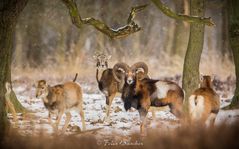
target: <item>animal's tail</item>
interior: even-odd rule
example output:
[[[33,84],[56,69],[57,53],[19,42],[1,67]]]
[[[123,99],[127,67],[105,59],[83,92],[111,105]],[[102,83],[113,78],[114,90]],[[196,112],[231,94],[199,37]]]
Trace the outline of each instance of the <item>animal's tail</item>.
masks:
[[[73,82],[75,82],[78,76],[78,73],[76,73],[75,78],[74,76]]]
[[[204,101],[205,103],[204,99],[205,100],[203,96],[199,95],[191,95],[189,98],[189,108],[190,116],[192,120],[197,120],[201,119],[203,113],[205,108]]]

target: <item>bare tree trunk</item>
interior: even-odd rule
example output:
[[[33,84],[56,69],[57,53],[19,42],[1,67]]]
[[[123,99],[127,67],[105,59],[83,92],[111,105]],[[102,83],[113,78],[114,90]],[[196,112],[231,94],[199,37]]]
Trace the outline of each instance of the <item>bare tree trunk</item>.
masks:
[[[237,0],[228,0],[227,3],[228,1],[227,7],[228,5],[228,17],[229,37],[229,41],[233,54],[234,61],[235,65],[236,79],[236,89],[233,96],[232,101],[230,105],[224,108],[225,109],[238,109],[239,107],[239,41],[239,8],[239,1]]]
[[[6,81],[11,82],[11,67],[12,51],[13,37],[16,25],[17,19],[20,13],[25,6],[27,2],[27,0],[2,0],[0,3],[0,61],[0,91],[0,141],[4,136],[5,134],[8,129],[9,125],[5,108],[5,91],[6,93],[5,85]],[[17,100],[15,97],[13,101]]]
[[[201,24],[192,23],[190,26],[190,33],[188,46],[184,62],[183,77],[183,88],[185,91],[185,110],[187,113],[188,98],[191,93],[197,88],[198,88],[199,78],[199,67],[201,55],[203,49],[204,33],[204,26],[205,25]],[[191,16],[196,16],[203,17],[205,9],[204,8],[204,0],[191,0],[190,13]]]
[[[184,22],[183,22],[180,20],[176,20],[175,32],[174,37],[173,44],[171,52],[172,55],[176,55],[183,56],[184,52],[186,51],[186,47],[188,42],[188,29]],[[181,14],[185,14],[185,8],[186,2],[182,0],[174,0],[175,4],[176,12]]]
[[[173,39],[174,39],[173,37],[175,33],[175,20],[168,20],[167,23],[167,36],[165,37],[165,41],[164,48],[166,52],[171,53],[171,51],[173,44]]]
[[[43,46],[41,32],[42,34],[42,25],[43,17],[44,5],[44,1],[42,0],[32,0],[28,8],[30,9],[29,13],[27,14],[28,20],[27,18],[28,24],[26,32],[26,36],[25,36],[27,52],[26,53],[27,59],[29,63],[29,66],[34,68],[37,67],[43,63]]]
[[[229,35],[228,28],[228,13],[227,4],[227,0],[223,0],[223,3],[225,3],[223,7],[222,8],[222,25],[221,29],[222,35],[222,43],[221,41],[222,53],[223,59],[226,57],[224,56],[228,54],[229,59],[232,60],[233,60],[232,52],[229,45],[229,37],[228,33]]]

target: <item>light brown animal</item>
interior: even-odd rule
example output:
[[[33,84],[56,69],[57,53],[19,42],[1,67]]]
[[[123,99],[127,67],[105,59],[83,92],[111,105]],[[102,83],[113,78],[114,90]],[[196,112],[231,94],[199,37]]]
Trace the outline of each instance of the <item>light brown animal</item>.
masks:
[[[41,98],[45,106],[49,111],[49,120],[50,124],[52,124],[51,119],[51,115],[55,113],[56,115],[57,113],[57,119],[55,125],[56,131],[58,128],[58,126],[63,114],[65,113],[66,115],[66,120],[62,130],[62,133],[64,133],[71,119],[71,117],[70,110],[74,110],[79,111],[80,117],[81,115],[82,127],[84,131],[85,129],[85,119],[82,105],[83,103],[82,94],[82,90],[80,86],[77,83],[73,82],[67,82],[63,84],[57,85],[52,87],[47,84],[45,80],[40,80],[37,85],[36,92],[36,96],[37,98]]]
[[[210,126],[213,126],[216,118],[217,113],[219,112],[220,106],[220,100],[218,94],[213,90],[212,85],[212,80],[210,76],[202,76],[200,79],[200,88],[196,89],[189,98],[189,113],[190,121],[193,122],[205,124],[205,123],[208,119],[209,121]]]

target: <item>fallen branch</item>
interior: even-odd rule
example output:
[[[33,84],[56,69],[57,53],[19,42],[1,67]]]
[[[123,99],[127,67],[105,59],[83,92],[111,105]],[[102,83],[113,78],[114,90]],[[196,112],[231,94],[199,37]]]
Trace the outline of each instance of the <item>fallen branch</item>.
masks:
[[[117,29],[113,29],[108,26],[103,22],[94,18],[90,17],[91,18],[81,18],[81,16],[78,10],[77,5],[74,0],[62,0],[62,1],[67,7],[69,11],[69,13],[71,17],[72,22],[76,27],[81,28],[82,24],[91,25],[98,30],[108,36],[113,39],[125,37],[141,30],[141,27],[137,24],[134,21],[135,15],[146,7],[148,5],[143,5],[135,7],[132,7],[130,14],[128,18],[127,23],[126,25]]]
[[[162,3],[161,0],[151,0],[163,13],[169,17],[176,19],[185,21],[191,23],[197,23],[204,24],[209,26],[213,26],[215,25],[209,16],[208,18],[207,18],[195,16],[191,16],[180,14],[178,14],[174,12],[169,8]]]

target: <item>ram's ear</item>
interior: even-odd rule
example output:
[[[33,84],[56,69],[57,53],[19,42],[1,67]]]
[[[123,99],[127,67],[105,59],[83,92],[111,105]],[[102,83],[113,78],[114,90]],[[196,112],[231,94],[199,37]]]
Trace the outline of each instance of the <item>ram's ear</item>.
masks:
[[[144,69],[142,68],[137,68],[136,70],[136,74],[140,73],[144,73]]]
[[[118,68],[117,71],[124,74],[126,71],[124,69],[120,68]]]

